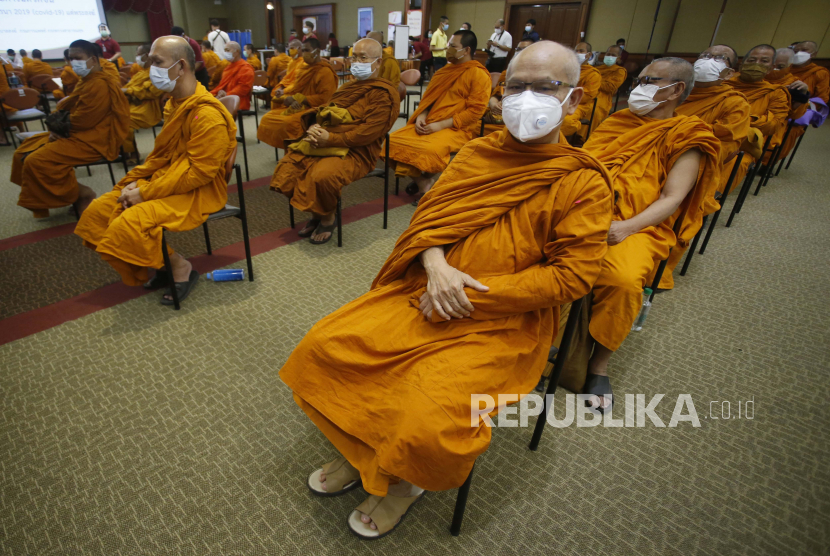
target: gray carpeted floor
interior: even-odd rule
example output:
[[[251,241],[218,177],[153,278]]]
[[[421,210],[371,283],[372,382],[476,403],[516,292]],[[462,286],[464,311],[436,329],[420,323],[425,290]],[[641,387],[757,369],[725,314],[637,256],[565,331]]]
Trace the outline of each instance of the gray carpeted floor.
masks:
[[[155,295],[141,297],[0,347],[0,548],[7,554],[372,554],[420,555],[541,554],[827,554],[830,543],[830,439],[828,411],[830,356],[830,250],[827,238],[830,198],[826,175],[830,128],[809,131],[793,164],[756,197],[751,197],[730,230],[722,218],[706,255],[696,257],[687,276],[677,278],[675,291],[658,296],[643,332],[633,333],[611,363],[616,394],[666,395],[656,412],[667,424],[679,394],[690,394],[701,420],[700,429],[683,422],[675,428],[548,428],[537,453],[527,450],[531,429],[495,429],[492,446],[477,464],[462,536],[454,538],[447,532],[456,492],[429,493],[392,536],[374,543],[359,542],[346,530],[346,516],[364,497],[361,490],[333,500],[310,497],[303,480],[311,470],[332,458],[334,450],[294,403],[276,374],[295,344],[315,321],[365,291],[412,214],[412,207],[393,209],[386,232],[378,214],[346,226],[344,248],[294,243],[254,257],[257,281],[218,284],[202,281],[179,313],[161,308]],[[754,418],[737,417],[738,403],[754,402]],[[8,153],[0,157],[0,174],[8,176]],[[626,403],[619,399],[618,416],[625,413]]]

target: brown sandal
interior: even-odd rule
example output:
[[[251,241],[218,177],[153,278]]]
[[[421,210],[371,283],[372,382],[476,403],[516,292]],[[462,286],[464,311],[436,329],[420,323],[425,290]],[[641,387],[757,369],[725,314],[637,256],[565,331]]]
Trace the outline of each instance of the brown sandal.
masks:
[[[413,485],[413,491],[419,491],[415,496],[399,497],[388,495],[384,497],[371,495],[348,516],[347,523],[352,533],[364,540],[372,540],[381,538],[393,532],[402,521],[412,506],[423,497],[425,491]],[[371,529],[370,524],[363,523],[360,517],[364,514],[371,518],[377,529]]]
[[[362,484],[359,471],[355,468],[343,457],[324,465],[322,468],[311,473],[308,478],[307,485],[310,491],[317,496],[328,497],[338,496],[346,493],[356,488]],[[321,473],[326,473],[326,484],[329,490],[323,490],[320,478]]]

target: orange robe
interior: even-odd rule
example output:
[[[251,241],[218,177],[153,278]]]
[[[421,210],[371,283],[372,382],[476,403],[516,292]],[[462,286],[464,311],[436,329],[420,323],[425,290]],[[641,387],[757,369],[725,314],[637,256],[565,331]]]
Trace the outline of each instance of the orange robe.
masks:
[[[118,156],[119,148],[127,135],[129,123],[129,106],[118,79],[97,70],[84,78],[66,101],[69,107],[71,128],[70,137],[49,142],[50,134],[45,132],[29,138],[20,145],[13,155],[11,181],[21,187],[18,205],[35,212],[36,217],[47,217],[49,208],[58,208],[72,204],[78,199],[79,189],[73,166],[94,162],[104,158],[111,160]]]
[[[250,110],[251,93],[255,76],[253,67],[244,60],[241,59],[231,63],[223,70],[221,81],[210,91],[214,96],[223,89],[228,96],[235,95],[240,98],[239,110]]]
[[[394,48],[392,47],[386,47],[384,48],[383,49],[383,54],[384,54],[388,56],[393,56],[394,52]]]
[[[24,65],[24,70],[26,65],[32,63],[33,61],[33,59],[27,56],[24,56],[21,58]]]
[[[45,75],[52,76],[52,68],[49,64],[38,59],[34,59],[31,63],[25,65],[23,70],[24,74],[24,81],[26,86],[31,86],[31,79],[37,75]]]
[[[293,391],[295,401],[348,461],[360,471],[365,491],[384,497],[393,476],[432,491],[451,489],[463,484],[475,461],[489,446],[492,430],[481,422],[471,427],[471,394],[513,394],[523,398],[536,384],[559,325],[559,306],[586,295],[598,274],[604,257],[612,204],[610,179],[602,166],[588,153],[565,144],[526,145],[516,141],[506,130],[468,143],[424,199],[375,280],[372,290],[318,322],[293,351],[279,375]],[[431,246],[446,246],[446,262],[491,288],[485,293],[465,289],[475,309],[470,318],[427,321],[416,306],[428,280],[417,255]]]
[[[491,112],[488,100],[488,107],[483,117],[485,122],[483,135],[487,135],[501,130],[504,126],[502,115],[496,115]],[[503,96],[503,88],[501,85],[497,85],[492,89],[491,97],[501,101]],[[506,81],[506,69],[499,75],[499,83],[502,83]],[[475,135],[478,136],[480,128]]]
[[[589,330],[592,337],[606,348],[616,351],[627,336],[642,304],[644,288],[649,277],[675,244],[687,245],[701,227],[704,210],[704,200],[713,195],[718,183],[720,172],[719,156],[720,144],[708,125],[698,118],[680,115],[661,120],[638,116],[625,109],[610,115],[603,124],[592,133],[584,148],[605,164],[614,180],[615,202],[613,221],[628,220],[641,213],[659,198],[673,164],[682,154],[691,149],[700,149],[702,156],[697,183],[675,213],[657,226],[651,226],[629,236],[620,243],[609,247],[600,275],[594,287]],[[682,214],[684,218],[678,236],[673,232],[673,225]]]
[[[120,83],[120,73],[117,66],[113,63],[108,60],[101,58],[100,63],[101,67],[104,72],[114,76],[118,78]]]
[[[789,86],[797,80],[791,73],[791,67],[787,67],[782,70],[775,70],[769,73],[765,78],[767,82],[789,88]],[[795,101],[791,96],[790,110],[788,114],[788,120],[794,120],[803,117],[810,105],[807,102],[794,106]],[[784,140],[786,133],[787,125],[782,125],[775,133],[773,140],[780,145]],[[785,144],[779,156],[778,161],[787,155],[783,153],[788,150]],[[790,136],[797,131],[793,129],[790,133]],[[765,157],[764,163],[766,164],[768,157]],[[789,136],[786,143],[790,143]]]
[[[345,84],[332,96],[328,104],[347,109],[354,122],[335,127],[326,127],[329,134],[328,147],[348,147],[349,151],[345,158],[308,156],[292,151],[281,159],[274,172],[271,182],[271,188],[286,195],[294,207],[300,210],[317,214],[328,214],[334,212],[343,187],[365,176],[376,164],[385,135],[393,126],[399,115],[399,97],[396,89],[384,79],[369,79]],[[302,124],[316,123],[316,119],[312,119],[319,109],[306,111]]]
[[[803,82],[809,87],[810,93],[810,98],[820,97],[825,103],[830,104],[830,70],[812,62],[800,67],[796,66],[790,66],[791,74],[795,79]],[[781,158],[786,157],[806,129],[800,126],[794,126],[786,142],[781,150]],[[806,108],[802,109],[806,112]]]
[[[302,138],[305,132],[302,121],[303,113],[310,108],[316,108],[327,104],[338,87],[338,79],[333,67],[326,61],[322,61],[308,66],[298,72],[296,80],[290,85],[285,87],[283,96],[272,98],[272,109],[261,118],[257,133],[258,139],[275,148],[284,148],[285,141]],[[302,105],[302,109],[295,111],[283,105],[283,98],[292,94]]]
[[[63,67],[60,77],[63,89],[64,95],[70,95],[81,79],[79,77],[69,65],[68,65]]]
[[[203,61],[205,68],[213,67],[219,65],[221,60],[219,56],[214,52],[210,50],[202,52]]]
[[[604,64],[597,67],[602,79],[597,98],[597,106],[591,130],[596,129],[609,115],[614,103],[614,96],[627,77],[627,70],[619,65],[607,66]],[[590,112],[588,116],[590,119]]]
[[[162,112],[160,104],[160,99],[165,93],[154,86],[150,80],[149,69],[144,69],[133,77],[124,87],[124,91],[130,103],[130,132],[123,145],[124,151],[128,153],[134,152],[134,130],[151,128],[160,122],[162,117]]]
[[[210,76],[209,84],[208,89],[211,90],[218,86],[222,79],[224,70],[226,68],[230,65],[230,62],[222,58],[216,66],[216,70]]]
[[[456,153],[480,131],[480,121],[487,107],[492,82],[489,73],[480,62],[474,60],[459,64],[448,64],[434,74],[417,109],[412,115],[407,125],[390,135],[390,158],[396,162],[395,166],[396,176],[418,176],[424,173],[435,173],[443,171],[449,163],[451,153]],[[428,109],[427,124],[452,118],[452,126],[428,135],[419,135],[414,128],[417,117]]]
[[[227,200],[227,183],[225,179],[225,164],[236,145],[236,127],[228,111],[199,83],[194,94],[184,99],[170,99],[165,108],[165,123],[155,142],[154,148],[143,164],[134,168],[109,192],[93,201],[84,212],[74,231],[83,239],[85,245],[96,250],[121,276],[126,285],[139,285],[147,280],[147,267],[163,268],[163,254],[161,248],[162,228],[174,232],[191,230],[205,222],[209,215],[223,208]],[[122,189],[133,181],[137,182],[144,201],[125,210],[117,201]]]
[[[588,126],[580,123],[580,120],[590,120],[594,105],[594,99],[598,97],[602,81],[602,77],[599,71],[594,67],[588,64],[581,64],[580,69],[580,77],[577,86],[583,87],[583,96],[574,114],[566,116],[561,126],[561,132],[569,137],[577,132],[584,139],[587,133]]]
[[[400,75],[401,73],[398,61],[390,54],[388,54],[384,51],[381,64],[379,77],[385,79],[391,83],[393,87],[397,90],[398,86],[400,83]]]
[[[252,67],[254,71],[258,71],[262,69],[262,65],[261,61],[257,55],[253,55],[252,57],[246,59],[247,63]]]
[[[287,70],[288,66],[292,62],[292,58],[283,53],[270,57],[266,71],[267,71],[270,87],[275,88],[280,84],[280,79],[279,74]]]
[[[132,77],[144,69],[142,66],[137,63],[134,63],[130,65],[130,76]]]
[[[308,67],[301,56],[290,60],[285,74],[272,91],[272,109],[279,108],[283,108],[282,100],[279,98],[283,92],[293,86],[297,79],[300,73],[304,72]]]

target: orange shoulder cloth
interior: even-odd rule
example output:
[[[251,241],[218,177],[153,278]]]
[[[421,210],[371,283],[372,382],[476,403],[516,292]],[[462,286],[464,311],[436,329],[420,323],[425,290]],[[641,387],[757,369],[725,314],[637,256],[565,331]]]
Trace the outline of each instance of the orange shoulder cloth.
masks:
[[[472,60],[461,64],[447,64],[440,70],[434,74],[422,98],[417,110],[411,116],[409,123],[413,123],[419,114],[428,108],[449,90],[450,90],[466,71],[480,71],[490,79],[488,70],[482,64],[476,60]]]
[[[308,65],[302,70],[298,72],[293,85],[293,90],[297,92],[305,91],[307,87],[310,87],[313,81],[317,76],[320,73],[330,72],[333,78],[337,81],[337,75],[330,63],[326,61],[322,60],[314,65]]]

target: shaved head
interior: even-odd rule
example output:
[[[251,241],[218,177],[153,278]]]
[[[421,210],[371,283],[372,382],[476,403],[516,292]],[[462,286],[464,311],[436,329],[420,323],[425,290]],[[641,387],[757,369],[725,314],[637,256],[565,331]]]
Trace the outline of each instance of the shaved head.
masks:
[[[606,54],[613,56],[619,57],[621,54],[622,50],[619,46],[615,45],[614,45],[607,47]]]
[[[802,41],[796,45],[795,51],[806,51],[811,54],[815,54],[817,52],[818,46],[816,42],[812,41]]]
[[[297,39],[294,39],[289,42],[289,49],[293,48],[299,50],[302,48],[302,41],[301,41]]]
[[[793,50],[789,48],[781,48],[776,50],[774,62],[774,69],[783,69],[791,65],[793,56],[795,54]]]
[[[745,55],[744,59],[751,57],[768,57],[771,59],[775,57],[776,50],[772,45],[766,44],[760,44],[750,49]]]
[[[588,53],[592,52],[592,48],[591,44],[583,41],[583,42],[578,43],[574,48],[575,51],[579,53]]]
[[[167,67],[179,60],[185,60],[186,70],[192,73],[195,69],[195,55],[187,40],[182,37],[174,36],[166,36],[156,39],[150,50],[150,55],[169,63]]]
[[[241,53],[242,48],[241,48],[240,44],[234,41],[230,41],[226,43],[225,51],[226,50],[233,51],[236,55],[237,54]]]
[[[685,85],[685,89],[679,99],[679,104],[683,102],[691,92],[694,85],[694,66],[685,60],[673,57],[666,57],[657,59],[644,69],[641,75],[646,74],[647,70],[651,70],[661,77],[666,77],[674,81],[682,81]]]
[[[374,40],[380,44],[382,44],[383,40],[383,33],[381,32],[376,31],[372,31],[368,33],[367,32],[366,38]]]
[[[580,65],[574,52],[561,44],[551,41],[540,41],[530,45],[513,58],[507,69],[507,80],[516,79],[528,82],[544,80],[565,82],[575,86],[578,82],[580,74]]]
[[[358,41],[354,44],[354,53],[356,57],[360,52],[371,58],[377,58],[382,56],[382,44],[373,38],[365,38]]]
[[[728,57],[729,61],[729,67],[732,69],[738,69],[738,56],[736,50],[728,45],[720,44],[708,48],[705,52],[709,52],[715,55],[724,55]]]

